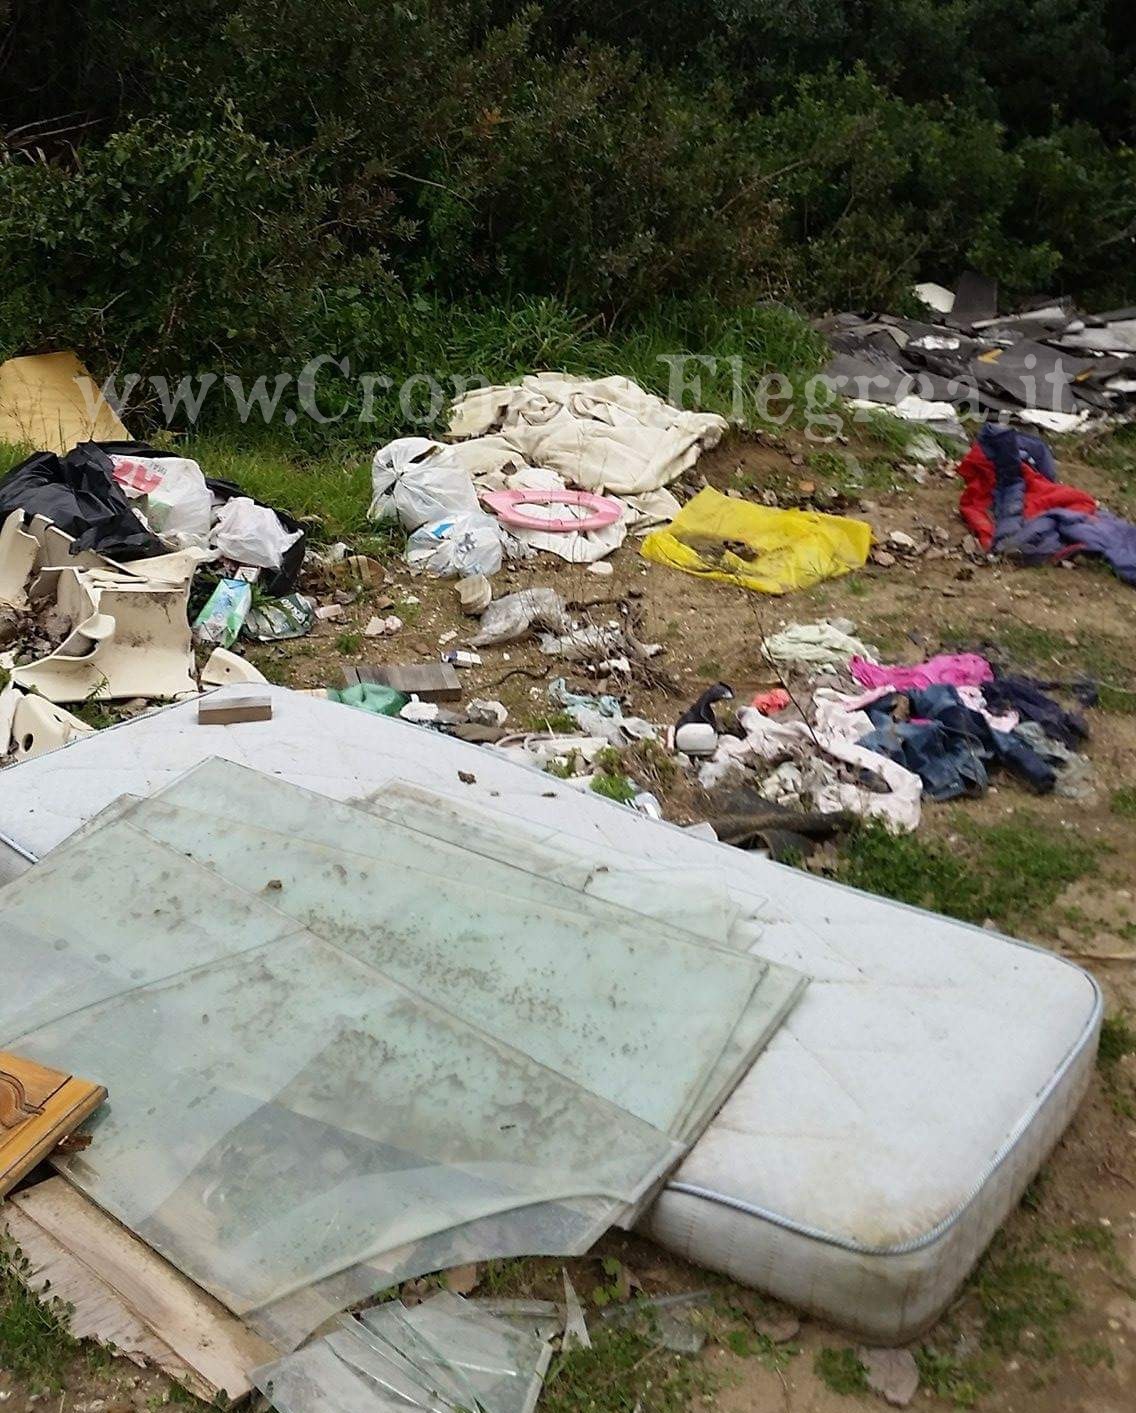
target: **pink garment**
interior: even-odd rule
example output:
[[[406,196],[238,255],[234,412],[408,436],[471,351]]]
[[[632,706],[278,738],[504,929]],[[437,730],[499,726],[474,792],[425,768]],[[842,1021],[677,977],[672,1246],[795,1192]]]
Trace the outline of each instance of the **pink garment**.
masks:
[[[885,688],[902,691],[922,689],[935,684],[958,686],[978,686],[993,680],[994,675],[988,660],[976,654],[963,653],[959,654],[940,654],[922,664],[911,666],[874,664],[861,657],[851,657],[848,668],[856,681],[867,688]]]

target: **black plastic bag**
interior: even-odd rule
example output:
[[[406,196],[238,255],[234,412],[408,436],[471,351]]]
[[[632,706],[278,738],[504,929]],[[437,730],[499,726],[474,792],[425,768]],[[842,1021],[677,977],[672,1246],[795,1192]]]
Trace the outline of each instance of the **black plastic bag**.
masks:
[[[35,453],[10,471],[0,482],[0,519],[19,509],[29,516],[42,515],[75,539],[74,552],[91,549],[122,562],[167,553],[166,546],[141,523],[112,475],[113,462],[96,443],[81,443],[63,457],[51,452]]]

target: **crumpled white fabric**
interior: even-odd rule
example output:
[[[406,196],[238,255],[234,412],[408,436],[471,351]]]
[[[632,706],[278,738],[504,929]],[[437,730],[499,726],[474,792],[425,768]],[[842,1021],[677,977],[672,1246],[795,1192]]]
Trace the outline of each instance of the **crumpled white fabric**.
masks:
[[[700,770],[700,783],[709,789],[754,758],[779,767],[772,785],[774,800],[787,804],[794,783],[811,795],[813,806],[823,813],[845,810],[864,817],[881,819],[896,832],[909,832],[918,827],[921,813],[922,780],[903,766],[858,744],[860,738],[874,728],[866,713],[848,708],[856,698],[822,687],[813,694],[815,720],[811,727],[803,721],[774,721],[754,709],[741,707],[736,716],[745,733],[745,738],[723,737],[712,761]],[[841,777],[835,770],[824,770],[825,757],[877,777],[888,789],[880,792]],[[791,761],[799,774],[791,774],[783,764]]]
[[[452,407],[449,431],[454,438],[480,438],[496,432],[529,464],[556,471],[570,485],[597,492],[633,497],[663,488],[694,465],[702,451],[716,445],[729,425],[720,415],[679,410],[626,378],[586,379],[555,371],[526,376],[519,383],[474,390],[457,399]]]
[[[846,620],[821,620],[810,624],[791,624],[783,630],[762,640],[762,651],[767,660],[778,665],[846,667],[852,656],[859,656],[873,663],[878,661],[877,649],[862,642],[852,634],[853,625]]]

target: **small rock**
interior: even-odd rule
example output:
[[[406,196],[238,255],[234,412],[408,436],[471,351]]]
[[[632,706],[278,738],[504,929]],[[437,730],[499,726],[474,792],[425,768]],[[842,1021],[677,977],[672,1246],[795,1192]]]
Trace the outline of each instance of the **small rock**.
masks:
[[[741,491],[735,488],[728,488],[725,493],[728,498],[737,499],[742,499],[744,498]]]
[[[459,1271],[472,1270],[476,1276],[476,1267],[455,1268],[449,1274],[446,1280],[447,1288],[459,1294],[463,1294],[477,1284],[476,1278],[465,1289],[460,1289],[455,1285],[450,1283],[450,1277],[456,1278]],[[476,777],[474,773],[462,770],[458,770],[458,780],[467,785],[476,783]]]
[[[798,467],[805,465],[805,457],[799,453],[795,453],[790,457],[790,461],[793,466]]]
[[[911,535],[902,531],[894,530],[888,533],[888,543],[895,548],[912,552],[918,549],[917,543]]]
[[[797,483],[797,488],[802,494],[811,495],[815,492],[817,488],[815,482],[810,480],[802,480]]]
[[[345,610],[342,603],[334,602],[316,607],[316,617],[324,621],[342,621],[345,616]]]
[[[471,616],[477,616],[487,607],[492,597],[492,589],[489,579],[483,575],[473,575],[459,580],[456,587],[463,612]]]
[[[363,630],[365,636],[370,637],[386,636],[399,632],[403,626],[402,620],[394,614],[384,617],[373,616]]]
[[[914,1356],[906,1349],[877,1349],[861,1347],[857,1353],[866,1370],[869,1388],[895,1407],[905,1407],[911,1403],[919,1386],[919,1374]]]
[[[613,565],[608,560],[598,560],[591,563],[587,566],[587,571],[598,576],[606,577],[614,574]]]
[[[455,639],[458,635],[456,630],[448,630],[439,636],[438,641],[439,647]]]
[[[776,493],[771,489],[766,489],[761,496],[762,503],[769,507],[776,508],[779,503]]]
[[[775,1344],[787,1343],[800,1333],[801,1323],[799,1318],[790,1312],[779,1314],[759,1316],[754,1321],[755,1331]]]
[[[467,1295],[478,1286],[480,1279],[479,1267],[473,1263],[448,1269],[443,1276],[443,1283],[447,1289],[458,1295]],[[473,776],[466,779],[467,772],[459,772],[459,777],[467,783],[472,783]]]
[[[873,549],[870,557],[872,562],[882,567],[891,567],[895,565],[897,561],[896,556],[885,550],[879,549]]]

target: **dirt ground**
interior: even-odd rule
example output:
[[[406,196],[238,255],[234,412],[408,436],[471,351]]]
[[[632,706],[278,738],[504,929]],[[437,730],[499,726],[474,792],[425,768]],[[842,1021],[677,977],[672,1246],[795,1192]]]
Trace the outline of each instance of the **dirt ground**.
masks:
[[[1116,811],[1114,791],[1136,789],[1136,670],[1133,666],[1133,592],[1096,565],[1023,569],[971,555],[956,508],[959,483],[948,469],[886,467],[871,446],[819,450],[795,439],[731,439],[704,457],[689,480],[752,497],[852,514],[869,522],[880,545],[899,529],[929,549],[778,600],[698,579],[643,561],[632,538],[613,558],[614,573],[606,578],[546,554],[497,576],[494,594],[531,585],[554,586],[595,622],[624,621],[620,600],[638,617],[638,637],[665,645],[658,663],[673,685],[629,688],[631,711],[668,724],[713,680],[726,680],[743,703],[756,689],[776,685],[759,652],[760,639],[788,623],[844,616],[890,660],[920,661],[944,644],[996,643],[1021,668],[1063,681],[1089,674],[1107,685],[1103,705],[1086,711],[1098,793],[1094,803],[1028,795],[1003,776],[982,800],[926,806],[919,838],[949,840],[962,819],[989,824],[1024,806],[1043,825],[1102,845],[1100,869],[1018,927],[1023,936],[1081,960],[1103,984],[1109,1013],[1136,1015],[1136,837],[1132,817]],[[1107,1076],[1099,1073],[1079,1114],[995,1245],[995,1280],[971,1282],[938,1326],[919,1342],[925,1379],[914,1406],[936,1410],[971,1404],[994,1413],[1128,1413],[1136,1404],[1136,1110],[1132,1102],[1135,1057],[1127,1056]],[[299,687],[338,685],[344,664],[436,660],[440,650],[461,645],[476,625],[461,614],[453,585],[411,575],[393,559],[384,586],[345,606],[344,621],[318,624],[311,637],[248,652],[270,679]],[[728,1341],[712,1340],[699,1358],[715,1378],[703,1402],[723,1412],[827,1413],[867,1394],[838,1394],[814,1367],[820,1351],[855,1344],[817,1321],[805,1318],[790,1342],[742,1354]],[[14,1413],[40,1406],[75,1413],[158,1406],[166,1386],[157,1377],[118,1364],[93,1370],[76,1355],[58,1392],[33,1402],[31,1388],[0,1372],[0,1405]],[[499,697],[518,729],[537,729],[549,712],[547,684],[565,669],[526,643],[482,650],[483,665],[461,674],[466,697]],[[636,1273],[648,1293],[705,1287],[707,1277],[642,1240],[612,1237],[601,1248]],[[1109,473],[1066,461],[1061,475],[1125,511],[1121,489]],[[710,1286],[743,1322],[770,1317],[770,1306],[752,1293],[713,1279]],[[672,818],[697,818],[698,791],[647,778]],[[516,1289],[554,1294],[561,1262],[527,1263]],[[405,618],[404,629],[392,638],[364,639],[361,628],[380,607]],[[1009,1336],[991,1312],[1016,1300],[1023,1313]],[[568,1263],[584,1293],[596,1280],[596,1261]],[[596,680],[568,671],[568,681],[596,691]],[[330,602],[333,583],[305,585]]]

